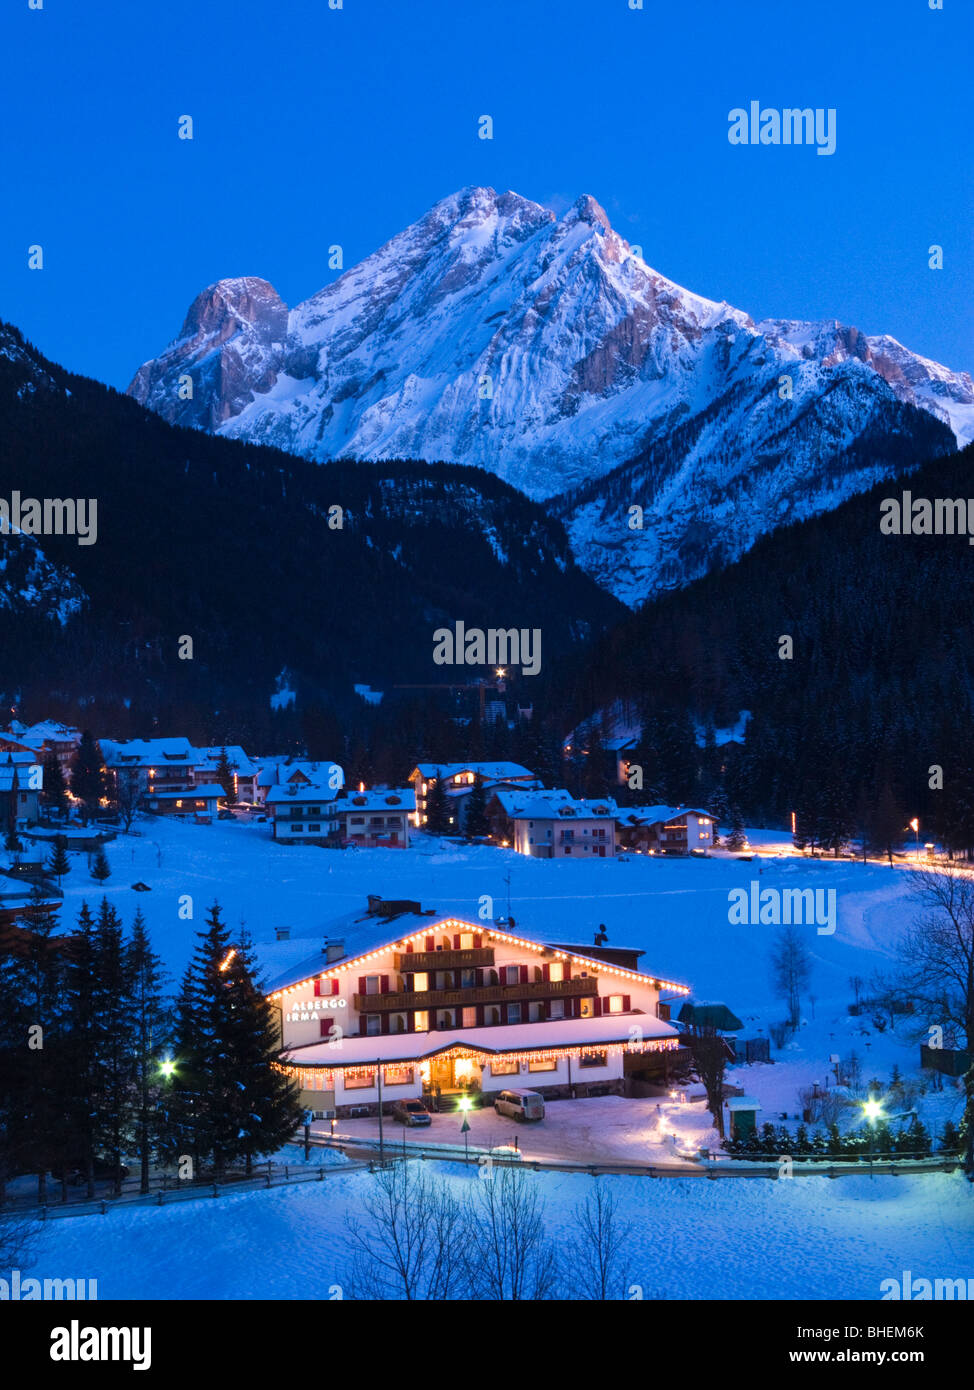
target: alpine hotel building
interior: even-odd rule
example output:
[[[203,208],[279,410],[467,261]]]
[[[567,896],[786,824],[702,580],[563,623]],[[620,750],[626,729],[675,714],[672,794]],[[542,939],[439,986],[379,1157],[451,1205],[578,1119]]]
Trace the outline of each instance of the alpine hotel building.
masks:
[[[451,1096],[525,1086],[550,1097],[629,1092],[632,1080],[664,1080],[680,1043],[661,995],[686,996],[690,989],[637,969],[641,950],[541,942],[518,936],[513,928],[420,909],[419,903],[370,897],[367,911],[340,919],[325,946],[272,981],[268,999],[280,1011],[281,1063],[300,1085],[302,1104],[320,1118],[370,1113],[399,1099],[436,1097],[442,1108],[452,1108]]]

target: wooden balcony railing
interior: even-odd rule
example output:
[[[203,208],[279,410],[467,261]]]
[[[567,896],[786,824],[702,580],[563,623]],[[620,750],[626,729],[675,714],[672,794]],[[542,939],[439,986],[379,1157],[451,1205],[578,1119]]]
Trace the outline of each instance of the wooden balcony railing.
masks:
[[[429,990],[409,993],[353,994],[353,1007],[360,1012],[371,1012],[410,1009],[427,1010],[441,1008],[469,1006],[480,1003],[492,1003],[557,997],[594,995],[598,993],[598,983],[594,977],[579,977],[562,981],[542,981],[461,989]]]
[[[494,962],[494,947],[454,950],[446,950],[427,952],[396,952],[394,957],[396,969],[400,971],[421,972],[465,967],[492,966]]]

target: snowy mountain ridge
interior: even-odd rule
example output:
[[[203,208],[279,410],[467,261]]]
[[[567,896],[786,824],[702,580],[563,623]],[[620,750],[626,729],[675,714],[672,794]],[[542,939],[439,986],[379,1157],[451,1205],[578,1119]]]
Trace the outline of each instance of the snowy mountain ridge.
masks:
[[[222,280],[197,296],[177,340],[138,370],[128,392],[169,421],[273,446],[320,461],[332,458],[445,460],[484,467],[536,499],[557,497],[580,563],[627,602],[638,602],[651,588],[682,583],[749,544],[768,526],[822,509],[888,472],[910,443],[917,459],[974,436],[974,386],[969,378],[916,355],[888,336],[870,337],[837,322],[754,321],[744,311],[694,295],[649,267],[615,231],[596,200],[583,195],[562,217],[514,193],[471,186],[452,195],[330,285],[290,310],[266,281],[251,277]],[[653,466],[615,477],[639,488],[615,506],[599,490],[600,481],[651,457]],[[644,507],[644,532],[624,534],[622,501]],[[869,460],[852,457],[866,437],[871,445]],[[669,447],[679,435],[687,440],[683,453]],[[931,431],[916,409],[944,427]]]

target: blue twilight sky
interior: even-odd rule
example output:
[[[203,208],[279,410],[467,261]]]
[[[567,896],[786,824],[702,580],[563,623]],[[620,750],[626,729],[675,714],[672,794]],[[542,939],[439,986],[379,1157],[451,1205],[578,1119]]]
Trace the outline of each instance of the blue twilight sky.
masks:
[[[764,317],[839,318],[870,333],[885,332],[952,368],[974,370],[971,133],[973,0],[943,0],[943,11],[931,11],[928,0],[648,0],[635,12],[626,0],[344,0],[340,11],[321,0],[45,0],[5,0],[0,23],[0,316],[16,323],[50,358],[121,387],[178,332],[186,309],[199,290],[222,276],[262,275],[292,306],[337,276],[326,264],[329,243],[343,244],[346,269],[463,184],[509,188],[561,211],[583,192],[591,193],[652,266],[692,290]],[[768,107],[836,107],[837,151],[829,158],[807,147],[735,147],[728,143],[728,112],[755,99]],[[186,113],[195,119],[194,141],[177,140],[177,120]],[[27,246],[43,244],[45,269],[27,270]],[[494,141],[477,139],[477,119],[486,112],[494,119]],[[929,244],[944,245],[945,269],[927,269]]]

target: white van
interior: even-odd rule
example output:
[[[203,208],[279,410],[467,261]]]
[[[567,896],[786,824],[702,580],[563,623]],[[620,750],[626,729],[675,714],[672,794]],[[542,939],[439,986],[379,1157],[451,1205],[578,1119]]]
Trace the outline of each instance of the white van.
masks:
[[[494,1102],[495,1111],[500,1115],[512,1117],[518,1120],[543,1120],[545,1111],[544,1098],[537,1092],[525,1089],[512,1089],[500,1092]]]

